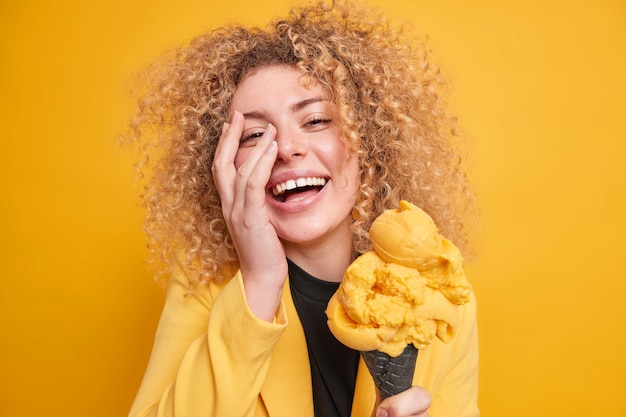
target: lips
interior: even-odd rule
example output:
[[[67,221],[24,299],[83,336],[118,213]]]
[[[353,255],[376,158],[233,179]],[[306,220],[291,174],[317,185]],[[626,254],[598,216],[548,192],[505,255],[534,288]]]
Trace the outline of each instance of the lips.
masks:
[[[300,177],[298,178],[290,179],[275,185],[271,188],[272,193],[275,199],[282,202],[286,201],[292,195],[309,191],[320,191],[326,184],[328,179],[321,177]]]

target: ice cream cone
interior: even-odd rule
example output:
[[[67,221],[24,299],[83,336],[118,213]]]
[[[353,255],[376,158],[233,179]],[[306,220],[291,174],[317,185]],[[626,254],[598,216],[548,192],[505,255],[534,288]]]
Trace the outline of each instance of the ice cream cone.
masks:
[[[393,357],[383,352],[375,350],[372,351],[360,352],[379,390],[382,399],[401,393],[411,387],[418,353],[418,349],[412,344],[408,344],[402,353],[398,357]]]

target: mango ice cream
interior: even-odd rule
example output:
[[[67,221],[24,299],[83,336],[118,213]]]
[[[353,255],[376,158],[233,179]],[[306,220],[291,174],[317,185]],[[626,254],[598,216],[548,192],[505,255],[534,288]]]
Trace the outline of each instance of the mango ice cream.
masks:
[[[330,329],[337,339],[350,348],[360,351],[383,397],[396,394],[411,386],[418,349],[427,348],[436,337],[446,343],[452,340],[459,320],[458,305],[468,302],[472,287],[467,280],[462,265],[463,259],[457,247],[440,235],[437,227],[429,215],[413,204],[402,200],[398,208],[384,211],[373,223],[370,229],[370,237],[374,250],[365,253],[356,259],[346,270],[341,285],[329,302],[326,312]]]

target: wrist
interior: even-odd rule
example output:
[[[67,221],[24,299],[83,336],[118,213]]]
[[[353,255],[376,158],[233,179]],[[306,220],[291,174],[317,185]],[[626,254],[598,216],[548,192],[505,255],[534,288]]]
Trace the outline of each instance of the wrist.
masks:
[[[269,322],[273,322],[281,301],[286,275],[281,279],[269,279],[257,276],[253,277],[247,277],[242,273],[244,292],[248,306],[254,315],[261,319]]]

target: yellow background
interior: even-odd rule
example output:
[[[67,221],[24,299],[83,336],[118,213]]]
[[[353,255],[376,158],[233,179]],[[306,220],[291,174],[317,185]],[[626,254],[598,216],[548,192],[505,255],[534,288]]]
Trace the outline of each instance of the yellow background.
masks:
[[[626,131],[626,4],[617,0],[559,1],[377,0],[392,17],[410,19],[418,33],[427,33],[436,57],[453,81],[453,103],[473,144],[472,172],[483,209],[485,227],[479,260],[468,268],[478,296],[481,350],[481,406],[484,416],[626,416],[625,382],[626,278],[624,270],[625,229]],[[285,10],[290,0],[265,1],[94,1],[62,0],[55,2],[24,0],[0,4],[0,179],[0,416],[125,416],[145,368],[164,295],[146,272],[141,210],[137,208],[131,154],[116,147],[115,140],[130,111],[127,89],[135,72],[163,50],[182,43],[210,26],[236,21],[261,23]]]

